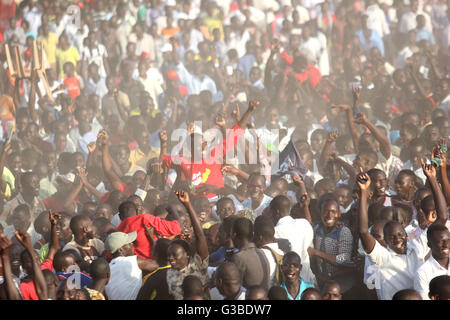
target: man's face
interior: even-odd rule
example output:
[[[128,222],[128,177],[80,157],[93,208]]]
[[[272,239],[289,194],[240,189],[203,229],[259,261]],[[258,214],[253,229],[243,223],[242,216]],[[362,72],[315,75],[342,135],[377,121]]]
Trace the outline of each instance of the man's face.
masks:
[[[314,152],[321,152],[322,149],[325,143],[325,140],[322,135],[318,134],[312,134],[311,139],[311,147]]]
[[[287,283],[295,283],[299,278],[302,267],[301,263],[299,263],[298,259],[294,259],[296,258],[290,256],[284,261],[283,262],[282,267],[282,271]]]
[[[232,277],[234,276],[225,273],[222,277],[218,282],[218,286],[217,288],[221,294],[222,295],[226,297],[231,298],[239,291],[241,285],[240,280],[236,277]]]
[[[387,182],[386,175],[382,173],[378,172],[374,175],[374,176],[372,180],[373,190],[375,196],[380,197],[385,195],[385,193],[387,186]]]
[[[32,174],[26,182],[24,183],[23,188],[25,194],[32,195],[35,197],[39,195],[40,187],[40,181],[38,176],[36,175],[38,174]]]
[[[395,224],[390,226],[387,231],[387,235],[386,242],[391,249],[398,254],[405,254],[407,249],[407,236],[405,231],[401,224]]]
[[[414,183],[411,178],[404,174],[399,174],[396,180],[395,181],[395,188],[397,193],[401,199],[408,200],[410,196],[411,192],[414,187]]]
[[[22,210],[18,211],[12,216],[12,223],[16,231],[23,230],[25,230],[26,231],[30,225],[30,214]]]
[[[323,296],[323,300],[342,300],[342,297],[341,292],[339,286],[332,284],[333,285],[328,285]]]
[[[414,146],[411,150],[411,160],[413,167],[414,170],[416,170],[420,168],[421,166],[421,159],[423,159],[426,155],[427,152],[426,151],[424,147],[420,145],[416,146]]]
[[[339,207],[337,203],[333,201],[328,201],[324,206],[321,213],[321,219],[324,225],[329,228],[333,228],[336,224],[340,216],[340,212]]]
[[[248,188],[249,193],[250,197],[253,201],[257,201],[261,199],[265,190],[265,185],[263,177],[259,176],[255,177],[253,177],[249,183]]]
[[[217,213],[221,219],[222,221],[226,218],[234,214],[236,210],[233,202],[231,201],[222,201],[217,207]]]
[[[339,205],[345,208],[348,206],[351,200],[351,194],[349,190],[345,188],[339,188],[336,190],[336,194],[339,202]]]
[[[431,249],[433,257],[436,259],[444,259],[449,257],[450,245],[450,232],[447,230],[443,231],[440,231],[436,232],[435,231],[428,244]]]
[[[384,247],[388,246],[387,245],[385,240],[384,239],[383,229],[383,225],[379,224],[375,224],[372,228],[370,232],[373,237]]]

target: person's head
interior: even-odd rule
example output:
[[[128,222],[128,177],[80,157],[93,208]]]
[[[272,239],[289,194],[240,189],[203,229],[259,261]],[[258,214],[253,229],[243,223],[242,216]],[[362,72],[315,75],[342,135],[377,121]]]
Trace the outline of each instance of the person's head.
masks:
[[[138,214],[136,205],[131,201],[125,201],[119,205],[119,216],[122,221],[127,218],[130,217],[134,216]]]
[[[69,281],[70,280],[66,279],[62,281],[59,284],[56,295],[56,299],[59,300],[76,300],[77,290],[77,286],[73,287],[69,285]]]
[[[112,208],[110,204],[106,203],[101,203],[97,208],[94,218],[100,218],[102,217],[107,219],[110,221],[112,220],[114,213]]]
[[[395,293],[392,299],[393,300],[422,300],[422,298],[420,294],[416,291],[412,289],[404,289]]]
[[[370,233],[383,247],[387,247],[387,244],[384,238],[384,227],[388,221],[389,220],[380,219],[382,220],[377,220],[372,226]]]
[[[405,254],[407,249],[407,235],[401,223],[397,221],[388,221],[385,225],[383,229],[384,238],[386,242],[388,247],[398,254]]]
[[[269,300],[288,300],[288,298],[287,293],[285,289],[279,286],[272,286],[269,290],[267,295]]]
[[[194,200],[194,207],[195,211],[197,214],[201,223],[203,224],[211,220],[212,209],[208,199],[204,197],[200,197]]]
[[[254,300],[252,301],[259,300],[269,300],[268,295],[267,297],[267,292],[262,286],[258,285],[248,287],[246,292],[246,296],[245,300]]]
[[[249,178],[248,186],[248,190],[251,200],[257,202],[261,201],[264,195],[264,192],[266,188],[266,180],[265,176],[258,174],[251,174]]]
[[[279,190],[280,194],[286,195],[288,188],[289,185],[285,178],[277,177],[271,178],[272,179],[270,187]]]
[[[331,229],[335,227],[341,215],[338,201],[335,195],[331,193],[329,193],[322,196],[319,200],[319,206],[321,219],[322,223],[327,229]]]
[[[144,213],[144,203],[141,198],[137,195],[133,195],[129,197],[127,201],[128,201],[132,202],[135,206],[136,208],[137,214],[141,214]],[[120,213],[120,209],[119,207],[119,211]]]
[[[71,62],[65,62],[63,66],[63,70],[67,77],[73,77],[75,72],[75,68],[73,63]]]
[[[434,278],[430,281],[429,286],[429,298],[432,300],[450,300],[450,276],[446,275],[442,275]]]
[[[272,199],[270,203],[269,207],[272,217],[273,223],[276,224],[282,218],[290,215],[291,205],[291,203],[288,197],[283,195],[279,195]]]
[[[375,167],[378,161],[378,157],[377,153],[371,150],[365,149],[362,150],[360,150],[355,159],[353,163],[353,167],[359,171],[361,167],[365,173],[366,172]]]
[[[322,288],[321,293],[323,300],[342,300],[341,288],[338,282],[331,280],[326,282]]]
[[[42,271],[47,287],[48,298],[52,300],[56,300],[56,293],[58,288],[59,282],[59,280],[55,273],[48,269],[42,270]]]
[[[433,258],[436,260],[444,259],[449,257],[450,245],[450,233],[446,226],[439,224],[434,223],[428,228],[427,233],[428,247],[430,247]]]
[[[417,28],[418,29],[423,29],[425,26],[425,16],[421,14],[420,14],[416,16]]]
[[[300,276],[300,273],[302,269],[301,259],[299,255],[295,252],[291,251],[286,253],[283,257],[282,264],[282,271],[284,278],[286,282],[292,284],[299,280]]]
[[[226,244],[229,241],[231,241],[231,233],[232,227],[234,223],[239,217],[235,215],[231,215],[231,216],[225,218],[220,224],[218,234],[217,236],[219,244],[222,246]]]
[[[241,287],[241,278],[239,270],[237,266],[232,262],[227,261],[218,266],[215,274],[216,286],[219,291],[221,295],[228,299],[234,299]]]
[[[113,258],[123,256],[121,257],[126,257],[135,255],[133,242],[136,240],[137,234],[136,232],[127,233],[119,232],[114,232],[109,234],[105,241],[105,250],[111,253]]]
[[[336,186],[336,182],[330,178],[323,178],[316,183],[314,187],[314,191],[315,191],[318,197],[320,197],[328,193],[331,193],[335,191]]]
[[[436,206],[435,203],[432,193],[424,198],[423,199],[420,204],[420,208],[418,212],[418,216],[419,224],[422,226],[427,226],[434,222],[436,220],[437,216]]]
[[[236,248],[240,248],[244,245],[252,241],[253,237],[253,224],[251,220],[241,217],[243,218],[238,218],[233,224],[231,230],[231,237],[234,244]]]
[[[171,267],[177,270],[180,270],[184,268],[188,265],[190,257],[192,256],[192,249],[187,241],[181,240],[173,240],[167,249],[167,254],[168,262],[170,263]]]
[[[301,300],[322,300],[322,297],[319,291],[320,290],[318,290],[314,288],[309,288],[305,290],[304,290],[301,296]]]
[[[425,142],[421,139],[417,138],[411,141],[409,145],[409,159],[411,162],[414,170],[421,168],[421,159],[424,159],[427,153],[427,146]]]
[[[65,272],[63,273],[73,272],[77,266],[76,258],[75,257],[71,252],[65,251],[60,251],[55,254],[55,256],[53,260],[53,265],[56,272]]]
[[[77,243],[81,245],[87,245],[90,240],[94,238],[94,233],[92,220],[88,216],[84,215],[76,215],[71,219],[70,224],[70,228],[74,236]]]
[[[31,215],[29,206],[26,204],[20,204],[13,210],[11,220],[12,218],[12,224],[14,227],[16,231],[22,230],[26,231],[29,227],[31,222]]]
[[[254,229],[254,237],[253,241],[257,247],[261,247],[267,244],[275,242],[274,238],[275,230],[273,222],[271,218],[267,216],[262,215],[255,218]]]
[[[416,189],[415,184],[415,175],[413,171],[409,170],[403,170],[401,171],[400,171],[395,180],[395,188],[398,195],[402,200],[410,201],[413,200]]]
[[[352,200],[352,192],[351,188],[347,185],[342,185],[344,184],[340,185],[336,188],[335,193],[339,203],[339,205],[343,207],[343,208],[347,208],[351,202]]]
[[[316,153],[320,153],[322,150],[325,143],[327,139],[328,133],[326,130],[322,129],[316,129],[311,135],[311,146],[312,150]]]
[[[49,218],[49,214],[48,211],[42,211],[34,221],[34,228],[38,233],[42,235],[44,239],[48,242],[50,241],[50,236],[51,236],[50,232],[51,226]]]
[[[219,199],[216,204],[217,209],[216,211],[221,220],[224,221],[225,219],[226,218],[235,214],[236,210],[233,200],[227,197],[222,197],[224,198]]]
[[[28,172],[21,174],[20,178],[21,194],[26,197],[29,198],[33,198],[39,196],[40,186],[40,180],[37,174],[33,172]]]
[[[402,125],[400,132],[400,140],[403,148],[404,147],[405,148],[409,146],[410,142],[418,136],[418,128],[414,125],[410,123],[406,123]]]
[[[195,297],[199,297],[203,296],[204,292],[203,286],[201,281],[197,276],[193,275],[189,275],[184,278],[184,279],[181,286],[183,292],[183,296],[184,300],[191,299]]]
[[[387,178],[385,172],[379,169],[373,168],[368,171],[368,174],[372,182],[371,185],[373,196],[377,197],[381,197],[385,196],[385,193],[388,185],[387,184]]]

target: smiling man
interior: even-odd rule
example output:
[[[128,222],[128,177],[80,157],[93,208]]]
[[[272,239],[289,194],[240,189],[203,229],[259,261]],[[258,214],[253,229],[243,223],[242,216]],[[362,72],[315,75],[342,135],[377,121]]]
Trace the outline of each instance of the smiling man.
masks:
[[[365,183],[358,182],[358,185],[361,190],[361,197],[359,230],[363,247],[370,260],[380,268],[378,273],[379,279],[380,299],[385,300],[391,300],[395,293],[404,289],[412,288],[417,275],[417,270],[422,264],[428,252],[427,242],[424,234],[417,238],[411,241],[407,241],[407,236],[405,230],[399,222],[393,221],[389,221],[384,227],[384,237],[387,244],[387,248],[382,247],[368,231],[368,199],[370,191],[371,180],[368,174],[361,173],[357,176],[361,179],[368,179]],[[429,246],[434,248],[436,258],[445,264],[445,259],[441,259],[441,255],[445,255],[445,248],[448,248],[448,235],[445,241],[445,235],[438,235],[437,230],[443,229],[439,226],[444,226],[448,218],[448,212],[444,196],[438,184],[436,177],[436,169],[431,165],[427,165],[422,160],[422,168],[431,186],[436,205],[437,219],[429,228],[427,232]],[[448,249],[447,250],[447,264],[448,266]]]

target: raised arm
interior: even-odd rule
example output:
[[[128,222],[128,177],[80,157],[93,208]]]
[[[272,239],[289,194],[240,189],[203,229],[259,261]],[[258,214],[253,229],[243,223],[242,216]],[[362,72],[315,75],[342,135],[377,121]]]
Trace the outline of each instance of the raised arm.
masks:
[[[385,135],[374,125],[369,121],[363,112],[360,112],[356,117],[355,122],[361,124],[365,125],[371,132],[375,138],[380,144],[380,150],[383,155],[386,159],[389,159],[391,155],[391,148],[389,138]]]
[[[361,168],[361,171],[358,175],[357,179],[357,184],[361,191],[360,205],[359,212],[360,217],[359,220],[359,228],[360,238],[362,242],[363,247],[366,253],[370,254],[374,248],[376,243],[376,239],[371,235],[368,229],[368,200],[370,192],[370,187],[371,181],[369,176],[367,173],[363,173]],[[365,181],[365,183],[361,182]]]
[[[36,101],[37,78],[37,73],[34,69],[31,72],[31,80],[30,78],[31,86],[29,96],[28,107],[29,113],[33,122],[37,123],[38,119],[38,118],[35,107]]]
[[[243,129],[245,129],[246,128],[251,115],[256,109],[260,103],[257,101],[252,100],[252,101],[249,102],[249,106],[247,110],[242,117],[238,123],[239,127]]]
[[[436,156],[440,158],[441,158],[440,168],[441,176],[441,182],[443,191],[446,199],[447,205],[448,207],[450,204],[450,183],[449,178],[447,172],[447,152],[442,150],[441,147],[442,146],[446,145],[445,139],[441,139],[441,140],[435,151],[436,151]],[[435,153],[434,151],[433,154]]]
[[[351,135],[355,150],[357,150],[358,145],[359,137],[358,129],[354,121],[354,117],[353,110],[349,105],[339,104],[333,104],[330,108],[335,108],[339,110],[339,112],[345,111],[347,116],[347,122],[349,126]]]
[[[295,184],[299,186],[301,196],[299,201],[304,211],[306,220],[308,220],[311,225],[312,223],[312,219],[309,207],[310,202],[310,198],[307,192],[305,184],[302,178],[298,176],[294,176],[293,179]]]
[[[7,238],[4,234],[0,233],[0,250],[4,281],[3,286],[5,287],[8,300],[21,300],[21,296],[14,282],[13,277],[9,255],[9,249],[12,245],[11,240]]]
[[[121,187],[122,182],[115,172],[114,171],[112,167],[112,160],[109,151],[109,138],[107,133],[106,130],[102,130],[98,135],[98,140],[99,138],[102,142],[102,156],[103,154],[102,161],[103,169],[107,177],[115,189],[120,190],[120,185]]]
[[[429,182],[432,190],[433,196],[435,203],[437,215],[437,220],[433,223],[439,223],[443,225],[446,225],[448,218],[448,210],[446,201],[441,189],[439,185],[437,180],[436,169],[432,164],[425,164],[422,158],[421,163],[423,171]]]
[[[31,241],[30,234],[22,230],[14,233],[20,244],[24,247],[32,259],[33,279],[34,285],[35,283],[36,292],[40,300],[48,300],[48,294],[46,281],[40,268],[40,260],[38,256],[33,248]]]
[[[53,260],[55,255],[58,251],[60,249],[58,236],[57,232],[57,228],[58,220],[61,219],[61,215],[59,214],[54,213],[53,214],[51,210],[49,210],[49,218],[51,225],[51,240],[49,246],[49,252],[47,258],[51,260]]]
[[[190,201],[188,193],[184,191],[176,191],[175,193],[180,201],[185,207],[189,214],[193,228],[197,243],[197,251],[202,260],[206,259],[209,255],[208,248],[205,235],[202,228],[201,224],[195,211]]]
[[[321,173],[323,169],[323,168],[329,159],[331,159],[331,147],[333,143],[335,143],[339,135],[340,134],[336,131],[334,132],[329,132],[328,135],[327,139],[324,145],[318,162],[319,170]]]

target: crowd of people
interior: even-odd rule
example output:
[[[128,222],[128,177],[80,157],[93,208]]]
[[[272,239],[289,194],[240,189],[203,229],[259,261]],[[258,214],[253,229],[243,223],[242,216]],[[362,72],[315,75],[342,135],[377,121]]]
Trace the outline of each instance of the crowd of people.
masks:
[[[0,0],[0,217],[0,300],[450,300],[450,224],[448,217],[450,195],[448,139],[450,135],[450,1],[440,0],[57,0]],[[278,160],[290,146],[302,161],[281,168]],[[40,47],[45,77],[34,68],[35,42]],[[19,73],[15,47],[23,62],[24,74]],[[45,78],[52,96],[47,95]]]

